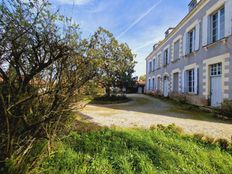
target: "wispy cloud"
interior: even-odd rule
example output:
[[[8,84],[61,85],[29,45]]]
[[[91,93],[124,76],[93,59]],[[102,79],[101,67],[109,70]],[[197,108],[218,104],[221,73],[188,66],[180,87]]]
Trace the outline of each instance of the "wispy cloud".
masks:
[[[161,0],[160,0],[156,3],[149,9],[145,12],[136,20],[130,25],[122,32],[116,37],[119,39],[121,37],[131,29],[142,20],[154,9],[163,1]]]
[[[73,5],[71,4],[79,5],[83,5],[88,3],[92,0],[59,0],[57,1],[63,4],[70,4]]]

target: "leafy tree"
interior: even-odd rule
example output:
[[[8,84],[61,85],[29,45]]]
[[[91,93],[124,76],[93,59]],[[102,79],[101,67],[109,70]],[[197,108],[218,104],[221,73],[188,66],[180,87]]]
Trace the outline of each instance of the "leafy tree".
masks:
[[[57,132],[69,117],[70,109],[70,105],[74,102],[75,96],[78,92],[78,89],[95,76],[96,72],[96,62],[88,55],[91,51],[89,48],[90,43],[86,40],[81,40],[78,25],[71,25],[71,20],[59,15],[58,12],[50,12],[50,5],[47,0],[30,0],[26,3],[20,0],[2,0],[0,6],[0,76],[3,80],[0,85],[0,169],[7,160],[14,160],[15,169],[9,173],[21,173],[21,162],[25,159],[35,143],[41,138],[48,138],[48,152],[52,146],[52,142]]]
[[[132,75],[134,71],[134,67],[136,62],[134,60],[134,56],[131,51],[129,47],[125,44],[119,44],[118,42],[113,35],[113,34],[106,30],[102,28],[99,28],[92,37],[91,40],[91,48],[94,50],[95,54],[95,59],[96,57],[99,61],[98,78],[99,83],[105,88],[107,97],[108,96],[110,96],[110,88],[113,87],[120,87],[118,88],[128,87],[132,82]]]
[[[140,81],[146,81],[146,75],[141,75],[139,78]]]

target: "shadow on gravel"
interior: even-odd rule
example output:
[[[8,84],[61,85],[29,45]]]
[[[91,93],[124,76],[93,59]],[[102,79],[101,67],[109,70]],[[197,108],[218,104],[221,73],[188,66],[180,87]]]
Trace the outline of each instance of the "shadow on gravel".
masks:
[[[232,124],[232,121],[224,120],[217,118],[215,114],[213,113],[208,112],[200,110],[199,107],[191,105],[178,103],[171,100],[165,99],[160,99],[152,97],[146,95],[136,94],[130,94],[129,93],[128,98],[132,100],[131,102],[122,104],[99,105],[93,105],[99,107],[98,109],[102,109],[107,108],[111,109],[127,111],[132,112],[146,113],[149,114],[160,115],[166,117],[173,117],[185,119],[199,120],[204,121],[220,123],[225,123]],[[88,116],[84,116],[87,118],[91,119],[92,118]]]

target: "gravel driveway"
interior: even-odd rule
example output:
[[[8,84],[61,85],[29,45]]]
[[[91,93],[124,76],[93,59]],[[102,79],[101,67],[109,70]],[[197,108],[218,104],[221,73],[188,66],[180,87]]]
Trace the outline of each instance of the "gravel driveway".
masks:
[[[200,111],[191,111],[187,108],[178,110],[179,106],[173,103],[147,96],[138,94],[128,95],[128,97],[132,99],[132,101],[127,103],[122,104],[108,105],[88,105],[82,110],[82,114],[89,120],[102,126],[111,126],[113,125],[123,127],[139,127],[148,128],[152,125],[162,124],[164,125],[168,125],[173,123],[183,128],[186,133],[202,133],[208,136],[218,138],[226,138],[230,140],[232,135],[232,126],[231,122],[218,120],[211,116],[208,116],[211,114]]]

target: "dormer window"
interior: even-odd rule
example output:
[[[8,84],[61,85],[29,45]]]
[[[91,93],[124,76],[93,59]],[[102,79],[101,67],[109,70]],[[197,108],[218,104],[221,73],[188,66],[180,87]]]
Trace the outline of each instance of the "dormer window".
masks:
[[[189,3],[188,7],[189,5],[189,12],[193,10],[197,5],[200,0],[193,0]]]

